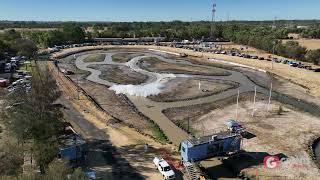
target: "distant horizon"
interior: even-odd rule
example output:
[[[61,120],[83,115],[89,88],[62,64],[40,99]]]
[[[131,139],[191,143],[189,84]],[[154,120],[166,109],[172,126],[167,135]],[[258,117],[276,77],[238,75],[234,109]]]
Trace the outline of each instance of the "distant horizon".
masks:
[[[70,22],[89,23],[135,23],[144,22],[142,23],[153,22],[194,22],[212,22],[208,20],[200,20],[188,21],[180,20],[158,21],[93,21],[95,20],[89,21],[91,20],[85,21],[68,20],[62,21],[55,21],[37,20],[10,20],[4,19],[6,20],[0,20],[0,22],[28,22],[47,23],[66,23]],[[244,21],[251,22],[264,22],[283,21],[320,21],[320,17],[319,19],[284,19],[270,20],[244,20],[246,19],[240,20],[242,19],[236,20],[228,20],[230,21],[225,20],[219,21],[214,21],[217,22],[246,22]]]
[[[134,1],[130,0],[67,0],[57,0],[53,1],[45,0],[2,0],[0,8],[0,20],[18,21],[61,22],[71,21],[80,22],[159,22],[161,21],[168,22],[176,20],[187,22],[198,21],[211,21],[212,0],[183,0],[138,0]],[[275,19],[288,20],[293,20],[320,19],[320,15],[319,11],[320,5],[320,0],[308,0],[307,2],[299,0],[236,0],[215,0],[216,5],[216,11],[215,18],[217,22],[224,21],[270,21]]]

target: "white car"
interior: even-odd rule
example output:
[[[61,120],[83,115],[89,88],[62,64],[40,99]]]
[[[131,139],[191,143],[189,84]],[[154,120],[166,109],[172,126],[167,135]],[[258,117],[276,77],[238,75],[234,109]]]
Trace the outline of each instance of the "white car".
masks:
[[[163,175],[164,179],[168,180],[175,179],[175,175],[174,171],[173,171],[168,163],[163,159],[162,158],[160,159],[157,157],[156,156],[153,160],[153,164],[154,163],[156,168],[159,170],[162,175]]]

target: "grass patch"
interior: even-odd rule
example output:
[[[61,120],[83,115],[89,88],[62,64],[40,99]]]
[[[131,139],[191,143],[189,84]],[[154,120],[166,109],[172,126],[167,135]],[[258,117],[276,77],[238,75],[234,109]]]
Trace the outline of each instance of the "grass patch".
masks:
[[[128,53],[118,53],[120,54],[116,54],[112,56],[112,61],[120,63],[125,63],[129,61],[130,59],[130,57],[128,57],[132,54]]]
[[[155,57],[145,57],[147,58],[143,58],[140,64],[141,68],[151,72],[165,73],[182,74],[200,75],[213,76],[227,76],[232,74],[228,72],[228,71],[214,67],[203,67],[195,65],[177,64],[170,63],[162,61],[159,59]]]
[[[35,61],[33,60],[31,61],[29,62],[31,63],[26,64],[22,63],[21,65],[20,63],[20,67],[19,70],[22,71],[28,71],[32,72],[34,68],[36,65]]]
[[[188,132],[188,124],[187,120],[180,120],[176,122],[176,125],[187,132]],[[196,129],[194,129],[191,125],[190,123],[189,128],[189,133],[193,135],[194,136],[196,136],[200,131]]]
[[[160,142],[165,144],[169,142],[168,138],[167,137],[160,128],[159,126],[152,121],[151,120],[149,124],[151,131],[152,129],[153,137]]]
[[[101,73],[100,78],[108,81],[111,82],[119,84],[131,84],[135,85],[140,84],[144,82],[148,79],[148,76],[142,74],[137,72],[133,71],[127,67],[123,66],[111,65],[92,65],[88,67],[91,68],[93,68],[101,71]]]
[[[87,56],[83,61],[84,62],[103,62],[105,59],[106,55],[104,54],[91,54]]]

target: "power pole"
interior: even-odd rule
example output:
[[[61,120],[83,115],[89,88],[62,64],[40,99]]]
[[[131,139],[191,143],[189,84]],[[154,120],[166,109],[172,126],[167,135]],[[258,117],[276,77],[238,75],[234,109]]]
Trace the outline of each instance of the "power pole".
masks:
[[[215,18],[216,9],[216,5],[215,0],[213,0],[212,8],[212,12],[211,25],[211,32],[210,36],[213,40],[214,32]]]
[[[235,120],[238,120],[238,112],[239,102],[240,90],[238,90],[237,101],[236,112],[236,116]]]
[[[252,117],[254,117],[255,109],[256,98],[257,92],[257,86],[255,86],[254,100],[253,105]]]
[[[273,87],[273,83],[271,82],[269,96],[267,108],[267,112],[269,112],[269,111],[271,100]]]

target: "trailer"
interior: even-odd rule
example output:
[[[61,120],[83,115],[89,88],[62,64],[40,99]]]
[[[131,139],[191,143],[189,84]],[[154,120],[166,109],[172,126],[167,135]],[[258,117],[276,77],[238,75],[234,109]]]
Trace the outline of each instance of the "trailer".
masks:
[[[180,147],[181,157],[182,162],[197,162],[202,160],[209,159],[215,157],[226,156],[226,155],[238,152],[241,148],[241,144],[242,138],[240,134],[229,132],[222,132],[220,133],[215,134],[208,136],[201,137],[199,138],[195,138],[187,140],[181,142]]]

